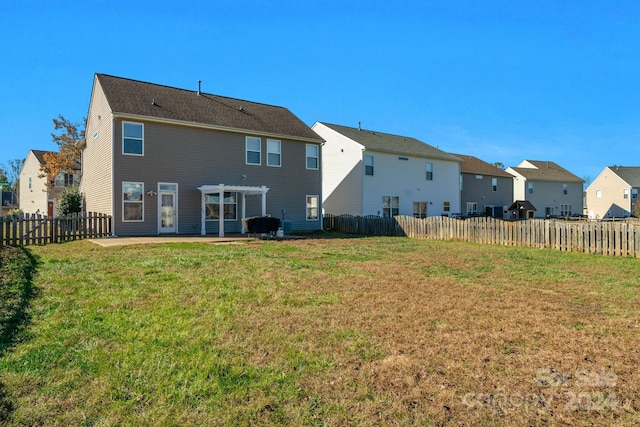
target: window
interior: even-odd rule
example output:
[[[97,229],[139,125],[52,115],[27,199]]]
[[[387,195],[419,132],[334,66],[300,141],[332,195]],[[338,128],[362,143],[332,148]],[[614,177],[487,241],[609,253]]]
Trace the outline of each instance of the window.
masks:
[[[307,144],[306,147],[306,169],[318,169],[319,165],[319,146],[315,145]]]
[[[318,207],[319,203],[319,197],[316,195],[306,195],[306,220],[317,220],[319,217]]]
[[[123,202],[123,222],[139,222],[144,221],[144,203],[143,199],[144,189],[144,184],[139,182],[122,182]]]
[[[596,190],[596,198],[602,198],[602,190]]]
[[[496,178],[492,178],[492,192],[496,192],[497,191],[498,179]]]
[[[414,202],[413,205],[413,216],[416,218],[426,218],[427,214],[427,202],[423,201],[424,202]]]
[[[261,165],[261,139],[256,137],[252,137],[246,136],[246,164],[255,165]]]
[[[560,207],[560,215],[563,216],[567,216],[571,215],[571,205],[569,204],[561,204]]]
[[[426,180],[430,181],[433,180],[433,163],[429,162],[428,162],[424,165],[426,165]]]
[[[467,215],[477,215],[477,203],[475,202],[467,202]]]
[[[545,217],[547,218],[549,218],[554,215],[553,214],[554,208],[552,207],[545,207]]]
[[[383,217],[391,217],[399,215],[399,196],[383,196]]]
[[[365,175],[372,176],[374,175],[374,156],[370,155],[366,155],[364,156],[365,170]]]
[[[462,173],[459,177],[459,183],[460,191],[463,191],[463,177]]]
[[[450,202],[446,201],[443,204],[443,211],[446,212],[450,212]]]
[[[636,199],[638,195],[638,190],[637,188],[633,188],[631,192],[632,198],[632,199]]]
[[[483,179],[483,175],[475,175],[475,179],[477,180],[481,180]]]
[[[563,195],[567,195],[568,193],[568,185],[566,184],[562,184],[562,187]]]
[[[281,167],[281,141],[275,140],[267,139],[267,166],[274,166]]]
[[[530,182],[526,185],[528,185],[528,192],[529,194],[533,194],[534,190],[534,186],[533,182]]]
[[[233,192],[224,192],[223,199],[223,212],[224,220],[237,220],[237,193]],[[206,220],[219,220],[219,211],[220,205],[219,194],[207,194],[205,199],[206,215]]]
[[[623,192],[623,197],[624,199],[628,199],[629,197],[629,189],[624,189]]]
[[[123,122],[123,154],[132,155],[138,155],[142,156],[144,154],[143,133],[144,135],[143,124],[139,123]]]
[[[55,187],[69,187],[74,185],[74,175],[72,174],[65,173],[61,173],[56,176],[54,183]]]
[[[32,189],[32,178],[30,175],[28,178],[28,188],[31,189]]]

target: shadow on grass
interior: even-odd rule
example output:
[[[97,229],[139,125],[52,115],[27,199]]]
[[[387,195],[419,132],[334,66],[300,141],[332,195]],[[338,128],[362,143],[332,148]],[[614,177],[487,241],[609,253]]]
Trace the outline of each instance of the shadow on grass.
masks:
[[[32,279],[37,263],[36,258],[25,248],[5,247],[0,250],[0,358],[16,344],[19,334],[28,324],[30,320],[28,309],[37,292],[33,285]],[[2,381],[0,379],[0,424],[8,421],[15,407]]]

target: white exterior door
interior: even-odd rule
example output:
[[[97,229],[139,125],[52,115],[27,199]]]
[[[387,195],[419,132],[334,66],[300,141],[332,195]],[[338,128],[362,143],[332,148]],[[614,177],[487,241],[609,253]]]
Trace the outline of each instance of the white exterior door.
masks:
[[[159,187],[158,197],[159,205],[159,233],[175,233],[177,229],[176,227],[177,223],[177,186],[174,184],[160,184]]]

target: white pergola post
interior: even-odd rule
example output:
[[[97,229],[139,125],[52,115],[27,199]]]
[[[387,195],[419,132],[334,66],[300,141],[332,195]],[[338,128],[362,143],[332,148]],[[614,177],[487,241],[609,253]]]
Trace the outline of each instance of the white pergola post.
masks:
[[[243,192],[241,193],[242,197],[242,208],[241,206],[242,214],[241,219],[244,219],[246,216],[246,196],[245,192]],[[246,234],[247,230],[246,231],[244,224],[244,220],[242,223],[242,233],[245,234]]]
[[[201,213],[201,234],[206,236],[206,228],[207,210],[206,199],[207,195],[213,195],[217,194],[219,198],[219,237],[224,237],[224,195],[225,191],[240,193],[242,196],[242,215],[241,219],[246,217],[246,196],[262,195],[262,216],[266,216],[266,194],[270,189],[265,186],[258,187],[256,186],[239,186],[219,184],[220,185],[204,185],[196,188],[201,191]],[[242,230],[245,234],[247,231],[242,223]]]
[[[219,237],[224,237],[224,185],[220,183],[219,188]]]
[[[206,235],[206,195],[203,191],[201,194],[201,235],[204,236]]]

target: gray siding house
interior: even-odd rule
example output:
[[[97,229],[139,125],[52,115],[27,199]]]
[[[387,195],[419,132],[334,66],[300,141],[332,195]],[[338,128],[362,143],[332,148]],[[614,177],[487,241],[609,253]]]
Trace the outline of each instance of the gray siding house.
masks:
[[[187,90],[96,73],[87,117],[86,138],[83,144],[81,190],[84,196],[86,211],[113,215],[113,234],[118,235],[200,234],[244,231],[242,218],[256,216],[270,216],[286,220],[292,230],[315,230],[321,228],[321,138],[286,108],[214,95],[196,90]]]
[[[513,202],[513,175],[473,156],[458,154],[453,154],[462,160],[460,181],[462,214],[467,216],[484,215],[499,218],[505,217],[505,212]]]
[[[535,218],[561,217],[570,216],[574,214],[583,215],[583,180],[572,173],[553,162],[547,161],[524,160],[516,167],[509,167],[506,171],[514,175],[514,200],[530,202],[536,209]]]

